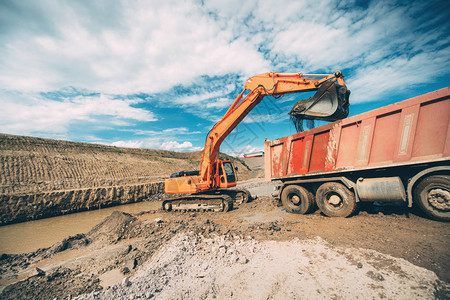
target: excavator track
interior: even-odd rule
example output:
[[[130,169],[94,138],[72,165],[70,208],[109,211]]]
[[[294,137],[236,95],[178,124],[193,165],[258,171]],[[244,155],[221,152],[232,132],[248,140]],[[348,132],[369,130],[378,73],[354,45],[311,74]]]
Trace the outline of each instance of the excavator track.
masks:
[[[226,212],[232,209],[233,205],[233,200],[230,196],[226,195],[219,195],[197,194],[185,196],[174,198],[168,199],[163,201],[162,208],[165,211],[183,212],[192,211],[204,212],[208,211],[219,212]]]
[[[226,212],[233,209],[233,207],[237,207],[251,200],[251,196],[250,192],[244,189],[224,189],[212,192],[211,192],[188,195],[169,199],[163,201],[162,208],[164,211],[185,212],[192,211],[205,212],[209,211],[218,212]]]

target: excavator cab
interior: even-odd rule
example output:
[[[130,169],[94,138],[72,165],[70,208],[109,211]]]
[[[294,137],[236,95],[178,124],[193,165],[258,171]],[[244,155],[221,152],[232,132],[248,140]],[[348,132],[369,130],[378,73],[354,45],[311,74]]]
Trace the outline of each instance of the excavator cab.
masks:
[[[349,112],[349,98],[350,92],[347,88],[332,81],[326,81],[321,84],[314,96],[307,99],[298,101],[289,113],[291,120],[295,125],[297,132],[303,131],[303,120],[308,120],[307,126],[311,128],[314,127],[314,120],[320,120],[332,122],[346,118]]]
[[[218,176],[218,180],[215,182],[218,182],[219,188],[228,188],[236,186],[237,181],[237,177],[235,173],[235,169],[233,166],[232,162],[228,160],[224,160],[224,161],[217,159],[216,162],[216,171],[218,168],[218,174],[215,174]]]

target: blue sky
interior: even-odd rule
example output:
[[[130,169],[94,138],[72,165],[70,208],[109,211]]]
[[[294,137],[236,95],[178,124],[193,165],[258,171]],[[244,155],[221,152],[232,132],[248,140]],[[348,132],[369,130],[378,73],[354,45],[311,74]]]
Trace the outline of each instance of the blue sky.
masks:
[[[22,1],[2,0],[0,4],[0,132],[5,133],[123,146],[184,151],[202,150],[207,132],[226,111],[242,88],[247,78],[268,71],[282,72],[331,73],[341,69],[351,92],[349,113],[353,115],[450,85],[450,1],[234,1],[169,1]],[[267,96],[247,117],[225,141],[220,150],[235,155],[263,149],[264,138],[273,139],[295,133],[287,114],[296,101],[312,95],[298,94],[276,100]]]

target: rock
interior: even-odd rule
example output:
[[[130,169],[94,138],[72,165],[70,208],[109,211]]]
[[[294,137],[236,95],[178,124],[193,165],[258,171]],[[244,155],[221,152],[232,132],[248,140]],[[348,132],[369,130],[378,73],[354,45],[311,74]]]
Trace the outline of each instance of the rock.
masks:
[[[176,233],[184,229],[186,227],[183,225],[178,225],[173,231],[173,233]]]
[[[46,272],[41,269],[37,267],[36,266],[35,271],[37,276],[45,276],[46,274]]]
[[[361,262],[360,261],[357,265],[357,268],[361,269],[363,266]]]
[[[126,274],[130,272],[129,268],[127,267],[125,267],[121,270],[122,274]]]
[[[273,225],[272,228],[274,231],[281,231],[281,228],[278,226]]]
[[[122,285],[126,286],[130,286],[131,284],[130,280],[129,282],[129,277],[125,277],[122,281]]]
[[[163,223],[163,220],[160,218],[156,218],[154,221],[157,223]]]
[[[250,261],[244,256],[240,256],[238,259],[238,262],[241,264],[246,264]]]
[[[207,270],[209,268],[209,264],[206,262],[204,262],[201,266],[201,267],[203,270]]]
[[[126,267],[130,270],[134,269],[135,268],[137,264],[137,260],[134,258],[129,260],[128,260],[125,265],[125,267]]]
[[[205,224],[210,224],[210,220],[208,219],[206,219],[205,222]]]
[[[126,251],[127,255],[132,249],[132,245],[128,245],[128,247]]]
[[[230,261],[233,263],[238,261],[238,256],[237,255],[233,253],[230,257]]]
[[[63,240],[63,241],[57,243],[52,246],[49,250],[49,251],[51,254],[55,254],[65,250],[68,248],[68,242],[67,240]]]

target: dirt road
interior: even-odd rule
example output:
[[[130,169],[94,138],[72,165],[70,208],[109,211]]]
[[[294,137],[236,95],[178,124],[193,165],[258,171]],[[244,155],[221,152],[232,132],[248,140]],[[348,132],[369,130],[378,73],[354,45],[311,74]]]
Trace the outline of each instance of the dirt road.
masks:
[[[449,298],[450,254],[448,250],[450,239],[450,224],[429,220],[400,207],[384,208],[384,213],[373,207],[366,207],[356,216],[346,219],[325,217],[318,212],[305,216],[289,214],[270,196],[261,196],[255,200],[227,213],[166,213],[154,211],[133,215],[116,212],[86,234],[69,238],[49,248],[22,255],[3,255],[0,261],[1,283],[4,287],[0,299],[22,298],[49,299],[80,295],[81,299],[144,298],[168,299],[181,297],[190,299],[235,298],[275,299],[298,298],[381,298],[396,299],[429,298]],[[39,275],[36,266],[41,270]]]

